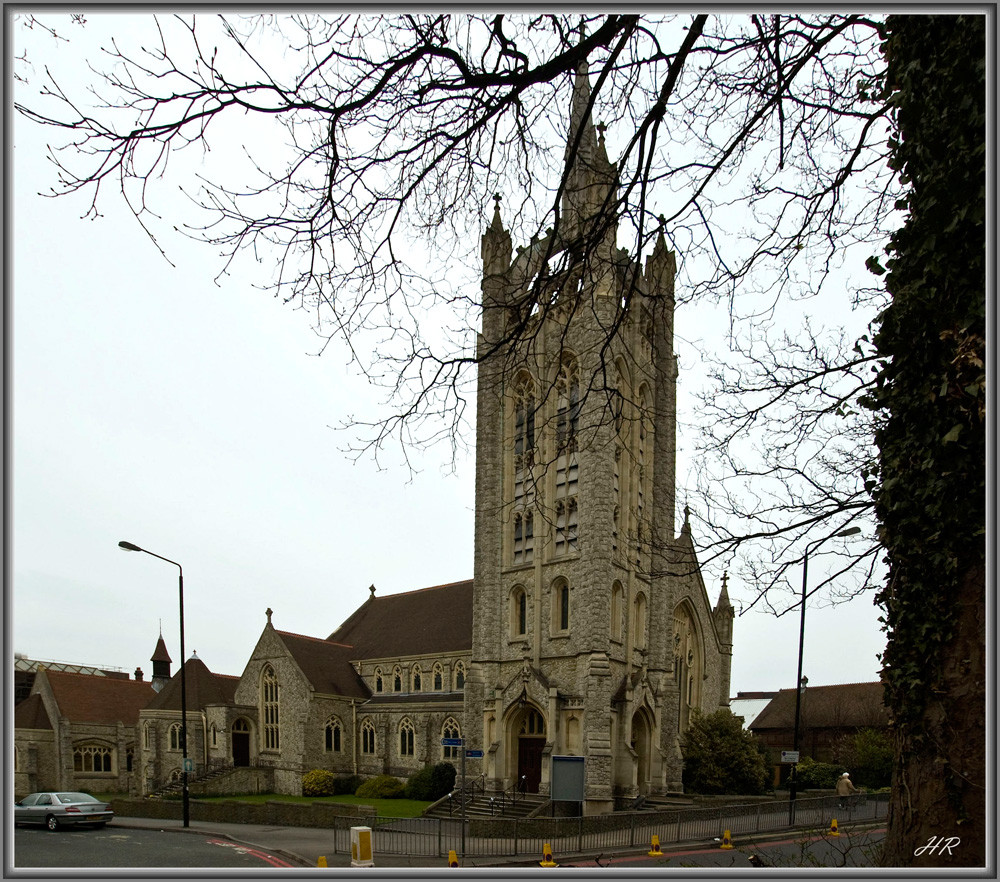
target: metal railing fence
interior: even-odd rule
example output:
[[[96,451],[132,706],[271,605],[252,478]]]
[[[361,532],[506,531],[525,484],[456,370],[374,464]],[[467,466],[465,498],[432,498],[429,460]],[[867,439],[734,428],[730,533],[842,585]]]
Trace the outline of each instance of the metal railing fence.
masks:
[[[837,796],[795,800],[793,825],[789,823],[792,808],[788,800],[653,812],[620,812],[605,816],[570,818],[516,818],[474,819],[466,821],[465,855],[469,857],[511,857],[539,855],[548,843],[555,853],[566,854],[647,846],[655,834],[663,845],[720,838],[727,829],[734,838],[796,828],[829,829],[834,818],[841,824],[884,819],[888,811],[889,793],[855,796],[843,808]],[[350,853],[350,827],[367,826],[373,830],[374,853],[421,856],[446,857],[450,849],[462,854],[462,821],[457,818],[352,818],[338,818],[332,832],[334,853]]]

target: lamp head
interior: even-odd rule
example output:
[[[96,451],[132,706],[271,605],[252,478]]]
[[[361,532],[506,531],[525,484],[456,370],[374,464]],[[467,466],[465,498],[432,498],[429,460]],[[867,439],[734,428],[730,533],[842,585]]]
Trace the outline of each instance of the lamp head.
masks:
[[[143,549],[134,544],[123,540],[118,543],[119,547],[125,550],[141,552]]]
[[[839,533],[834,534],[835,537],[844,537],[848,536],[855,535],[861,532],[861,528],[857,526],[853,526],[855,527],[850,527],[838,532]]]

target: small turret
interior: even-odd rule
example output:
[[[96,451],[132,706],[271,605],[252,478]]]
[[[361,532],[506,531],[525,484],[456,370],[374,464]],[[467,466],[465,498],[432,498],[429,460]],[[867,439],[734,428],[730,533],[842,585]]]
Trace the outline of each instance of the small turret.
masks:
[[[171,677],[170,668],[172,661],[167,651],[165,643],[161,631],[151,659],[153,665],[151,683],[154,690],[158,692],[168,683]]]

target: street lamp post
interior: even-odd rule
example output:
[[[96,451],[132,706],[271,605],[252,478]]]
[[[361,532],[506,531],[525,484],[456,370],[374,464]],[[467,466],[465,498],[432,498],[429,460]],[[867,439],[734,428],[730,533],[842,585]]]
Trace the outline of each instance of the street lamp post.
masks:
[[[812,546],[820,544],[830,538],[844,537],[861,533],[860,528],[855,526],[840,531],[807,546],[804,554],[803,563],[800,609],[800,619],[795,708],[793,736],[793,751],[797,754],[799,750],[799,734],[802,691],[806,681],[802,674],[807,586],[808,560]],[[792,764],[789,781],[789,825],[794,824],[795,802],[797,795],[797,759]]]
[[[178,567],[179,573],[179,611],[181,674],[181,711],[182,715],[181,736],[182,758],[182,781],[183,827],[188,828],[190,823],[188,774],[187,730],[186,717],[186,675],[184,633],[184,615],[183,570],[179,563],[142,548],[132,543],[123,540],[118,543],[119,547],[125,550],[145,553]]]

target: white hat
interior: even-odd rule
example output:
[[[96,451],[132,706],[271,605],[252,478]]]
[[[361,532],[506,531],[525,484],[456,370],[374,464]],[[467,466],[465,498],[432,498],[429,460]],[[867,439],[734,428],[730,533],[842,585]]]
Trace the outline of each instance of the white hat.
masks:
[[[849,773],[848,772],[844,772],[841,777],[849,777]]]

